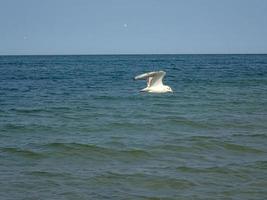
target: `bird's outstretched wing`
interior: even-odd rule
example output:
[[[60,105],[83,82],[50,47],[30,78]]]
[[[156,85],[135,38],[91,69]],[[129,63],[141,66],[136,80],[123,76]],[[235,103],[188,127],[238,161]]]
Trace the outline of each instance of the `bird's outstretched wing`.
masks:
[[[147,83],[148,87],[156,86],[159,85],[163,85],[162,82],[163,79],[166,73],[167,72],[161,71],[156,71],[154,72],[150,72],[139,75],[134,78],[135,80],[146,79],[147,79]]]

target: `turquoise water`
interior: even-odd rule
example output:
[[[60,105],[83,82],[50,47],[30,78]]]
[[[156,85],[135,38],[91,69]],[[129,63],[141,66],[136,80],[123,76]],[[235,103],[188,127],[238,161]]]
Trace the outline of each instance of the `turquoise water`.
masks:
[[[267,55],[127,55],[115,56],[0,56],[0,199],[156,199],[267,199]],[[146,94],[137,92],[146,85],[145,81],[134,81],[133,76],[153,70],[166,70],[165,83],[173,88],[174,94]]]

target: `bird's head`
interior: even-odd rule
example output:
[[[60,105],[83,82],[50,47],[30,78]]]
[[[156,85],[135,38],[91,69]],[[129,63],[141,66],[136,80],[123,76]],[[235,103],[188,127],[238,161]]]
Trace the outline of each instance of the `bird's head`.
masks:
[[[170,88],[172,87],[167,86],[166,87],[167,92],[172,92],[174,91]]]

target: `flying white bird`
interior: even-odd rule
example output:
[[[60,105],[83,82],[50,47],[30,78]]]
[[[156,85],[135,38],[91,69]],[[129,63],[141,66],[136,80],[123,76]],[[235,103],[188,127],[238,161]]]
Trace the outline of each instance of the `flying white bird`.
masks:
[[[146,79],[147,81],[147,87],[141,90],[142,92],[159,93],[173,92],[171,88],[169,86],[165,85],[163,85],[162,81],[166,73],[167,72],[161,71],[154,71],[156,72],[151,72],[142,74],[137,76],[134,78],[135,80]]]

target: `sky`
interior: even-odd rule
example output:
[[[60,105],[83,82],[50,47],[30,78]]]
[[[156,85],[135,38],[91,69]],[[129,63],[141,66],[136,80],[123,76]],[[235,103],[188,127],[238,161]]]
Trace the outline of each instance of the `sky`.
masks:
[[[180,54],[253,53],[267,53],[267,0],[0,0],[0,55],[47,55],[60,54]]]

